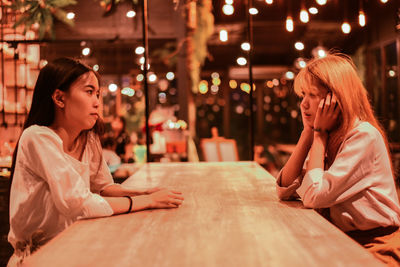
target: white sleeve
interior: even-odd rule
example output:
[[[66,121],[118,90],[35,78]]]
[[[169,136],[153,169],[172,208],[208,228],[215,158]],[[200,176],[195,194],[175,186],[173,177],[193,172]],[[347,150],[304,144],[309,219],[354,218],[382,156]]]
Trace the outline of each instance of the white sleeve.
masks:
[[[87,218],[94,217],[111,216],[113,212],[109,204],[101,196],[91,193],[89,188],[85,184],[83,179],[80,175],[71,165],[66,159],[63,150],[62,144],[59,139],[50,132],[42,131],[31,131],[22,135],[19,144],[19,149],[18,153],[24,158],[23,163],[24,167],[46,181],[53,200],[56,207],[64,216],[72,218],[80,217]]]
[[[364,177],[371,171],[374,161],[376,151],[375,148],[377,138],[374,134],[367,131],[361,131],[354,134],[344,141],[343,148],[337,155],[333,163],[329,169],[325,171],[319,167],[306,172],[301,185],[297,190],[302,200],[305,207],[314,208],[327,208],[346,200],[363,190],[371,186],[371,181],[365,181]]]

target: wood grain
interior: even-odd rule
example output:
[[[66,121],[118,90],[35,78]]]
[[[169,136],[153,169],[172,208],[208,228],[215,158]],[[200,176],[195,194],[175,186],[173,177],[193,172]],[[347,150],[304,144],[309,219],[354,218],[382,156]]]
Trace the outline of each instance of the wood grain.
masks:
[[[180,190],[186,199],[180,208],[167,210],[151,210],[105,218],[80,221],[74,224],[39,250],[25,261],[25,266],[175,266],[296,266],[381,266],[380,262],[359,245],[348,237],[313,210],[303,208],[300,202],[282,202],[278,200],[275,190],[275,179],[257,164],[252,162],[220,162],[216,163],[152,163],[144,166],[124,183],[126,186],[141,187],[166,186]]]

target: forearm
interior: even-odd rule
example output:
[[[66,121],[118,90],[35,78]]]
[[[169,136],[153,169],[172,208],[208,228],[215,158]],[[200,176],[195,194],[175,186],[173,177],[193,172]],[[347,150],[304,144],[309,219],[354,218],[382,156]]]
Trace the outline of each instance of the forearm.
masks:
[[[310,151],[310,155],[309,162],[307,167],[307,171],[317,168],[325,169],[324,168],[324,162],[326,147],[328,136],[328,134],[324,132],[316,132],[314,135],[314,140]]]
[[[102,196],[111,197],[133,196],[141,195],[145,193],[144,192],[143,190],[139,190],[126,188],[124,187],[119,184],[112,184],[114,185],[107,186],[101,193]]]
[[[151,196],[147,195],[141,195],[143,196],[132,197],[132,205],[130,210],[129,211],[130,203],[130,202],[128,198],[124,197],[104,197],[104,198],[108,203],[112,209],[115,216],[115,214],[119,214],[142,210],[152,208],[151,202],[152,204]]]
[[[308,130],[307,131],[303,131],[297,144],[295,149],[291,155],[289,159],[285,165],[282,171],[281,178],[281,186],[286,187],[293,183],[294,180],[301,174],[304,163],[305,160],[312,144],[313,138],[312,136],[313,132]]]

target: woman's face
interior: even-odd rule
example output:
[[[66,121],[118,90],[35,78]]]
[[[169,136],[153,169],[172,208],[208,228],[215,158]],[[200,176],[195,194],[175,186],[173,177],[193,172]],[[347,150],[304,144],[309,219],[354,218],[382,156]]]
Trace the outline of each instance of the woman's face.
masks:
[[[319,104],[321,100],[322,99],[326,97],[328,91],[325,89],[321,89],[313,85],[312,84],[307,92],[303,92],[303,95],[300,107],[301,109],[303,121],[304,126],[308,126],[312,128],[313,127],[316,114]]]
[[[93,72],[89,71],[78,78],[71,86],[69,90],[65,95],[65,101],[64,99],[65,107],[65,118],[70,125],[76,126],[77,129],[84,130],[92,129],[96,122],[99,117],[99,110],[98,110],[100,102],[99,99],[100,93],[98,80]]]

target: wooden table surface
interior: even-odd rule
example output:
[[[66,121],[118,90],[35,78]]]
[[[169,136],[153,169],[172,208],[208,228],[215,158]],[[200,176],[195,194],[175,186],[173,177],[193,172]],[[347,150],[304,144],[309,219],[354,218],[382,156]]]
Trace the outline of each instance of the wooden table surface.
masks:
[[[301,202],[282,202],[278,200],[275,190],[275,179],[257,164],[250,162],[222,162],[218,163],[153,163],[145,165],[124,183],[127,186],[145,187],[162,186],[170,186],[183,192],[185,200],[180,208],[167,210],[151,210],[105,218],[78,221],[40,249],[25,261],[26,266],[142,266],[186,266],[190,267],[203,266],[365,266],[381,266],[380,262],[359,245],[348,237],[313,210],[302,208]]]

